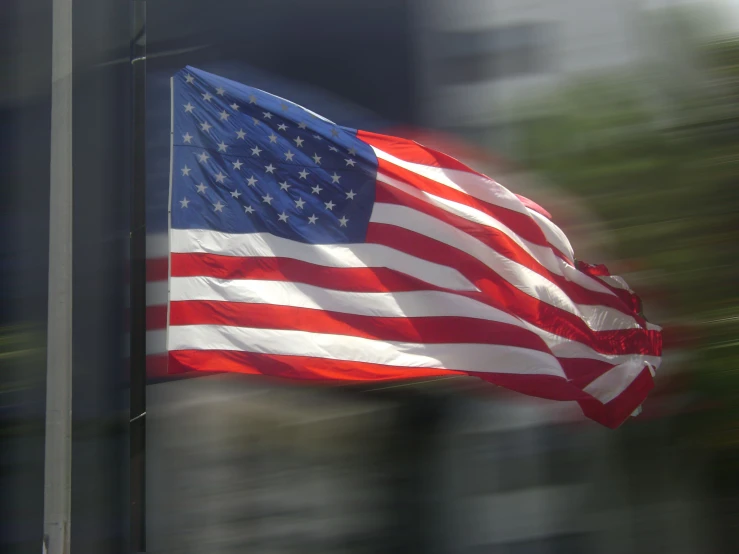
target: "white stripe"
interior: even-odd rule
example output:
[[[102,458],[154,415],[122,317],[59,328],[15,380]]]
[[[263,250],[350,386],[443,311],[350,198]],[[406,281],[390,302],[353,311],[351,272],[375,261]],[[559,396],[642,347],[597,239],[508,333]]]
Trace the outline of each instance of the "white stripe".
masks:
[[[580,318],[592,329],[597,331],[639,328],[638,323],[631,317],[609,307],[581,305],[575,304],[560,288],[544,277],[526,267],[503,256],[472,236],[431,216],[404,206],[380,203],[376,203],[371,216],[371,221],[401,227],[431,238],[460,250],[478,259],[511,284],[529,296],[547,304],[564,310]]]
[[[377,293],[364,293],[333,290],[295,282],[259,280],[229,280],[198,276],[194,277],[172,277],[171,282],[171,301],[222,301],[280,305],[375,317],[466,317],[506,323],[524,328],[523,324],[517,317],[469,298],[442,291],[416,291]]]
[[[654,356],[626,355],[607,355],[598,353],[582,344],[547,333],[532,326],[531,331],[540,335],[549,348],[552,354],[558,358],[582,358],[599,360],[616,365],[628,362],[643,364],[645,362],[649,363],[656,368],[660,366],[661,358]],[[147,338],[146,351],[147,355],[166,353],[166,336],[165,329],[147,330]],[[125,349],[127,354],[129,343],[128,334],[125,338]],[[505,323],[515,324],[515,322],[505,321]]]
[[[464,317],[504,323],[528,330],[540,337],[555,356],[565,358],[583,358],[599,360],[614,364],[636,359],[646,359],[658,366],[659,358],[635,355],[613,355],[601,354],[584,344],[549,333],[510,314],[472,299],[451,293],[432,291],[414,291],[390,293],[362,293],[339,291],[293,282],[256,280],[227,280],[208,277],[174,277],[172,281],[172,301],[221,301],[277,305],[337,312],[372,317]]]
[[[372,146],[375,154],[378,158],[413,172],[421,176],[494,205],[500,206],[524,214],[528,214],[527,209],[517,197],[504,187],[491,179],[477,174],[466,171],[435,167],[403,160]]]
[[[307,244],[282,238],[266,233],[231,234],[205,230],[192,230],[172,229],[172,252],[183,253],[200,252],[242,257],[286,257],[327,267],[342,268],[372,268],[383,267],[395,270],[436,286],[453,290],[476,291],[476,287],[457,270],[448,266],[432,263],[412,256],[382,245],[368,244],[335,245]]]
[[[529,213],[536,222],[550,244],[556,248],[565,255],[568,256],[570,260],[574,260],[574,250],[565,233],[555,224],[550,220],[535,210],[529,209]]]
[[[624,279],[618,276],[611,276],[606,275],[602,276],[598,276],[601,280],[607,283],[611,286],[633,293],[633,292]]]
[[[400,367],[418,367],[518,374],[540,374],[565,376],[556,359],[548,354],[533,350],[509,346],[472,344],[425,344],[383,341],[341,335],[313,333],[303,331],[262,329],[209,325],[193,325],[189,326],[171,326],[169,332],[169,350],[189,349],[241,351],[270,354],[301,356],[372,363]]]
[[[609,370],[589,384],[583,390],[604,404],[609,402],[623,393],[634,380],[647,366],[643,361],[633,360],[616,366]]]
[[[555,274],[564,277],[578,285],[591,291],[616,296],[613,292],[597,280],[584,274],[554,254],[550,247],[540,246],[525,240],[507,226],[491,216],[472,207],[434,195],[391,177],[377,173],[377,180],[402,191],[439,208],[477,224],[500,231],[512,240],[546,269]]]

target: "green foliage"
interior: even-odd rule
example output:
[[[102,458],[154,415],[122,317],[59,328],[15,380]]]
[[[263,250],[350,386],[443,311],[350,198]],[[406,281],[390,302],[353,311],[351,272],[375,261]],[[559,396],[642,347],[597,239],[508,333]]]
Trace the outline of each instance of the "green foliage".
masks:
[[[665,83],[678,87],[674,80],[661,81],[656,89],[643,74],[614,74],[579,80],[548,97],[526,107],[527,113],[548,113],[552,116],[527,124],[521,133],[520,156],[524,163],[566,189],[584,197],[599,216],[609,225],[618,243],[620,258],[636,261],[642,268],[652,270],[653,286],[666,293],[668,319],[657,323],[689,322],[699,338],[688,363],[694,388],[712,401],[708,424],[713,442],[739,442],[739,265],[736,260],[739,242],[739,38],[702,45],[694,55],[699,64],[688,69],[693,78],[689,87],[669,95],[662,94]]]

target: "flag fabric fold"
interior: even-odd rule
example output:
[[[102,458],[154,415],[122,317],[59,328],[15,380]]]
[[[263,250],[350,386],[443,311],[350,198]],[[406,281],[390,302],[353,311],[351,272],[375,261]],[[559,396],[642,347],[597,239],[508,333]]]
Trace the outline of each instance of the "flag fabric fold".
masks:
[[[639,300],[622,279],[610,275],[606,269],[578,262],[568,239],[542,208],[451,157],[408,140],[342,127],[292,102],[188,66],[172,78],[171,219],[168,244],[169,294],[166,343],[169,371],[232,371],[295,379],[365,381],[466,374],[530,395],[579,403],[585,415],[611,428],[619,425],[641,405],[651,387],[661,356],[661,330],[641,316]]]

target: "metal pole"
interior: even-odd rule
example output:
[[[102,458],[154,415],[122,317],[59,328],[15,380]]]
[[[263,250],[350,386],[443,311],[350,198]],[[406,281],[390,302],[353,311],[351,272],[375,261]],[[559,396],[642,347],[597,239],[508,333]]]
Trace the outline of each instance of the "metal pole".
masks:
[[[73,227],[72,106],[73,81],[72,68],[72,0],[52,0],[51,136],[50,147],[50,209],[47,353],[44,520],[43,553],[48,554],[70,554],[71,476],[72,352],[72,249]]]
[[[131,186],[130,253],[130,425],[130,492],[131,552],[145,552],[146,545],[145,520],[146,452],[146,187],[145,146],[146,56],[146,0],[133,0],[132,7],[131,49],[132,109],[132,163]]]

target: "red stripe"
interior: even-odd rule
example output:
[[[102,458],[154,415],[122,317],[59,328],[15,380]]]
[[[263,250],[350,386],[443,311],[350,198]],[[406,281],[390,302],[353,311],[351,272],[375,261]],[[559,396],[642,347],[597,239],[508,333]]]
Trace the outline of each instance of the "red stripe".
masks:
[[[359,130],[356,135],[359,139],[381,150],[406,161],[436,167],[464,171],[489,179],[488,177],[478,172],[456,159],[446,154],[421,145],[414,141],[397,137]]]
[[[641,325],[645,322],[616,296],[590,290],[548,270],[537,260],[502,232],[476,223],[437,207],[388,185],[378,182],[376,190],[376,200],[380,202],[406,206],[440,220],[456,228],[477,239],[493,250],[544,277],[561,289],[576,303],[587,305],[604,306],[613,308],[636,319]]]
[[[170,325],[217,325],[302,331],[353,336],[377,340],[440,344],[451,343],[506,345],[549,353],[549,349],[540,337],[530,331],[504,323],[461,317],[426,317],[412,318],[376,317],[278,305],[212,301],[182,301],[170,303]]]
[[[576,265],[577,269],[587,275],[598,278],[598,282],[607,288],[619,297],[626,305],[631,306],[635,313],[639,313],[642,307],[641,300],[637,295],[627,290],[615,286],[597,277],[611,277],[610,271],[603,265],[593,265],[578,260]]]
[[[168,357],[166,353],[162,354],[150,355],[146,356],[146,370],[148,378],[159,378],[168,375]]]
[[[575,385],[581,388],[585,387],[593,381],[614,367],[614,364],[605,361],[585,358],[558,358],[559,362],[568,378]]]
[[[529,199],[518,194],[514,194],[525,206],[531,210],[536,212],[551,220],[553,219],[550,213],[538,204]]]
[[[334,268],[322,266],[290,258],[266,257],[239,257],[200,253],[172,253],[172,277],[206,276],[224,279],[246,279],[282,281],[304,283],[329,289],[359,292],[393,292],[427,290],[447,290],[424,282],[408,275],[384,267],[372,268]]]
[[[361,362],[310,357],[254,353],[239,351],[209,350],[178,350],[169,353],[170,367],[179,371],[229,371],[253,374],[260,374],[283,378],[319,381],[372,381],[410,379],[424,377],[450,375],[472,375],[498,385],[546,398],[561,400],[587,400],[591,398],[587,393],[568,384],[567,379],[546,375],[516,375],[496,373],[466,372],[425,368],[408,368]]]
[[[524,239],[533,243],[544,246],[550,246],[542,230],[530,215],[512,210],[486,202],[463,192],[456,190],[387,161],[378,159],[378,174],[382,174],[412,186],[417,189],[439,197],[465,205],[484,213],[506,225]]]
[[[599,352],[607,354],[636,354],[661,355],[661,334],[643,329],[632,329],[609,331],[593,331],[577,316],[531,297],[516,288],[472,256],[432,239],[395,226],[372,223],[368,227],[367,242],[385,245],[435,263],[445,264],[457,269],[479,288],[481,292],[456,292],[520,317],[542,329],[563,337],[581,342]]]
[[[352,382],[417,379],[438,376],[464,375],[464,372],[418,368],[397,367],[366,363],[298,356],[262,354],[239,351],[207,350],[181,350],[169,352],[170,372],[182,373],[192,371],[222,371],[269,376],[280,379],[307,380],[328,383],[339,381]],[[642,373],[623,394],[606,405],[601,404],[594,398],[561,378],[545,375],[517,375],[494,373],[466,373],[491,383],[531,395],[558,400],[578,400],[587,416],[607,426],[614,428],[621,424],[637,407],[652,386],[648,370],[646,376]]]
[[[241,351],[201,350],[180,350],[169,352],[169,362],[170,372],[205,371],[222,371],[264,375],[281,378],[329,382],[334,381],[370,381],[393,380],[450,375],[458,375],[460,372],[427,368],[415,368],[388,366],[376,364],[299,356],[260,354]]]
[[[578,402],[585,416],[610,428],[618,428],[642,403],[654,386],[654,382],[649,369],[645,368],[622,393],[605,405],[593,398]]]

